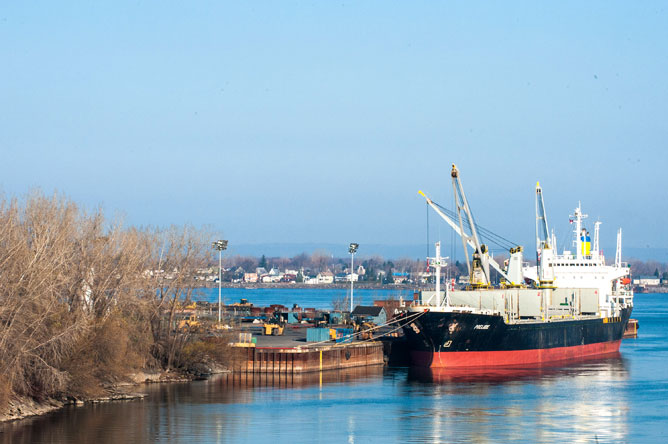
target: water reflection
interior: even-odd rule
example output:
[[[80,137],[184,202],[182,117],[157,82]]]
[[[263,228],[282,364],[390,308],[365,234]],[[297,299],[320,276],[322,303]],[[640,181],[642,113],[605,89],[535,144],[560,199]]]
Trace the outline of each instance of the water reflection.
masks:
[[[409,369],[408,380],[424,383],[473,382],[479,382],[491,384],[527,380],[537,381],[543,378],[576,376],[584,372],[596,372],[602,369],[613,369],[617,372],[626,373],[626,365],[619,352],[600,358],[592,358],[567,361],[561,361],[557,364],[553,363],[546,365],[469,368],[454,368],[450,369],[442,368],[437,369],[414,367]]]
[[[404,411],[402,416],[412,432],[407,442],[616,442],[628,440],[629,426],[628,401],[624,385],[629,376],[625,361],[618,354],[604,359],[563,363],[556,367],[438,370],[410,369],[405,390],[415,396],[417,391],[424,395],[425,402]]]
[[[247,441],[257,434],[277,434],[269,430],[264,432],[257,426],[269,423],[283,424],[298,423],[304,418],[304,423],[312,427],[320,421],[324,422],[326,417],[311,422],[313,410],[301,411],[295,418],[290,412],[279,409],[280,405],[315,405],[323,403],[323,390],[326,396],[338,387],[350,388],[373,381],[382,381],[384,368],[379,366],[294,375],[228,374],[218,375],[208,380],[189,383],[159,384],[142,386],[149,395],[145,400],[116,402],[78,407],[72,406],[51,414],[0,425],[0,443],[74,443],[174,442],[186,441],[199,442],[230,442]]]
[[[241,374],[218,376],[209,380],[191,383],[144,386],[149,395],[145,400],[68,408],[50,415],[3,425],[0,442],[34,443],[87,442],[105,443],[134,442],[349,442],[581,442],[628,441],[627,391],[622,388],[628,378],[625,361],[618,356],[604,360],[583,362],[553,367],[453,372],[431,372],[373,367],[290,376]]]
[[[218,387],[216,389],[225,388],[286,388],[305,387],[315,385],[338,383],[359,382],[364,379],[371,378],[373,379],[382,377],[384,370],[383,366],[380,365],[376,366],[360,367],[334,371],[328,371],[297,374],[283,374],[239,373],[218,375],[210,380],[210,385]]]

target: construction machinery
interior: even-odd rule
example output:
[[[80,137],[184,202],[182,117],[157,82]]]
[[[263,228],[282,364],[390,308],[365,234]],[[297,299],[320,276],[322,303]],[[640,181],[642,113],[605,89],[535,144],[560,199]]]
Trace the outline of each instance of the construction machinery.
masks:
[[[279,314],[275,313],[273,317],[264,322],[262,326],[262,335],[271,335],[273,336],[284,335],[285,323]]]
[[[366,322],[354,322],[354,330],[356,334],[359,333],[359,339],[365,340],[369,340],[373,339],[373,332],[376,328],[376,324],[367,320]]]
[[[200,322],[197,318],[197,316],[193,314],[194,315],[188,315],[179,321],[178,326],[178,330],[196,330],[201,328]]]
[[[283,335],[284,333],[284,326],[280,324],[271,322],[267,322],[263,324],[262,329],[262,334],[265,335],[270,335],[274,336]]]

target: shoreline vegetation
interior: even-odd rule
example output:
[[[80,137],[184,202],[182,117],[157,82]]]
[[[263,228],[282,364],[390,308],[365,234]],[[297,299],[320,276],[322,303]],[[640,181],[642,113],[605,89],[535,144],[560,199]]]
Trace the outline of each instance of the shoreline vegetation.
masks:
[[[177,327],[179,311],[192,301],[198,288],[217,287],[219,283],[202,279],[202,270],[217,270],[218,260],[210,245],[215,236],[210,230],[190,226],[152,227],[124,227],[121,221],[107,219],[101,210],[85,211],[68,199],[56,194],[49,196],[36,191],[22,200],[0,198],[0,421],[40,414],[70,404],[136,397],[131,391],[134,383],[187,380],[214,372],[224,372],[230,359],[230,333],[215,326],[213,321],[201,326],[205,334]],[[292,258],[270,258],[228,257],[224,259],[225,274],[221,285],[227,287],[304,289],[349,288],[349,282],[313,285],[295,282],[267,283],[232,283],[236,275],[260,267],[345,273],[348,258],[335,258],[323,251],[310,255],[302,254]],[[401,259],[392,261],[377,257],[361,258],[358,263],[366,270],[354,288],[415,289],[429,285],[394,281],[390,277],[426,269],[426,262],[419,260]],[[641,273],[666,272],[665,265],[644,264]],[[451,264],[453,272],[462,268],[462,264]]]
[[[201,284],[194,279],[196,270],[213,262],[210,248],[211,232],[189,226],[158,228],[125,228],[119,221],[106,219],[100,210],[87,212],[60,195],[46,196],[36,191],[24,199],[0,200],[0,414],[6,415],[27,402],[46,407],[116,396],[118,388],[133,381],[131,375],[141,372],[174,375],[196,374],[203,363],[224,364],[229,342],[223,332],[207,338],[175,327],[178,308],[189,302],[193,293]],[[156,269],[179,270],[168,279],[163,275],[150,275],[146,271]]]

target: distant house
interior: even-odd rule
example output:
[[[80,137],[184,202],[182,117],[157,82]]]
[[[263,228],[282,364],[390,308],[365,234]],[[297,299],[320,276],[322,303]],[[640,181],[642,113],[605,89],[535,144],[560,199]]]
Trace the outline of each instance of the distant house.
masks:
[[[342,273],[337,273],[334,277],[334,282],[344,282],[347,280],[346,275],[347,277],[346,273]]]
[[[370,321],[377,325],[384,324],[387,320],[387,314],[383,306],[356,306],[351,315],[352,318],[356,318],[363,321]]]
[[[419,272],[418,277],[419,282],[421,283],[425,283],[430,281],[434,275],[432,272],[428,271],[421,271],[423,272]]]
[[[655,276],[641,276],[633,279],[633,283],[634,285],[645,286],[656,286],[660,285],[660,278]]]
[[[257,273],[244,273],[244,282],[256,283],[258,281],[258,277]]]
[[[408,282],[410,278],[410,276],[408,272],[393,272],[392,274],[393,282],[396,284]]]
[[[328,270],[318,274],[316,278],[319,284],[330,284],[334,282],[334,276],[332,272]]]
[[[405,302],[402,297],[399,299],[392,299],[378,300],[374,300],[374,307],[384,307],[386,314],[391,319],[398,313],[401,308],[405,306]]]
[[[359,276],[357,273],[354,273],[350,274],[346,274],[345,276],[345,280],[348,282],[354,281],[355,282],[359,280]]]
[[[296,282],[296,277],[297,277],[296,273],[294,274],[292,274],[286,273],[282,275],[281,282],[287,282],[291,283]]]
[[[282,274],[276,275],[268,274],[266,274],[261,276],[261,282],[266,283],[274,283],[281,282],[281,280],[283,276]]]

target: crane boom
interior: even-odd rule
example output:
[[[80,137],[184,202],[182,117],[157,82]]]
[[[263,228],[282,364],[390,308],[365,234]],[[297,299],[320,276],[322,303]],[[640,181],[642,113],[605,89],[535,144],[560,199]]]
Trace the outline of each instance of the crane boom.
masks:
[[[544,203],[542,192],[539,182],[537,182],[536,187],[536,248],[538,250],[545,246],[549,248],[550,238],[546,213]]]
[[[456,232],[469,246],[475,250],[478,248],[472,237],[465,234],[459,225],[439,209],[429,197],[422,191],[417,192],[424,197],[428,205]],[[491,257],[487,256],[490,264],[499,274],[507,280],[510,281],[510,279],[497,262]]]

